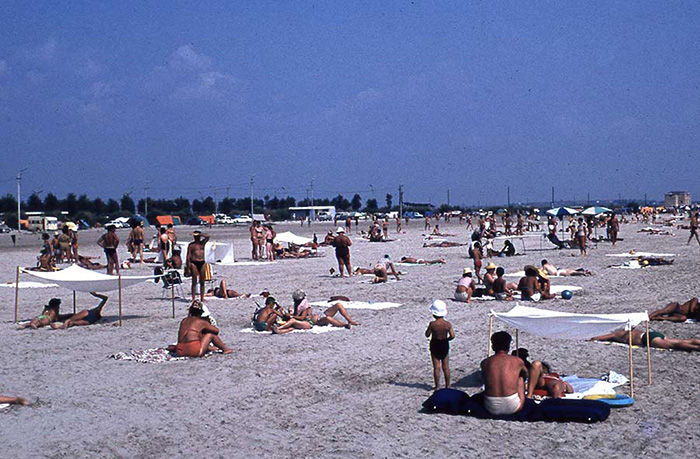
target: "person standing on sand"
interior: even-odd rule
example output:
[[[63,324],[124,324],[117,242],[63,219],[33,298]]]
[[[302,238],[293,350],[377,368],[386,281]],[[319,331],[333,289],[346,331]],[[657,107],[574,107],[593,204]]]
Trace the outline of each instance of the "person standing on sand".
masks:
[[[429,324],[425,332],[426,338],[431,338],[429,347],[431,356],[431,361],[433,370],[434,390],[439,390],[440,375],[441,369],[444,374],[445,382],[445,388],[450,388],[449,349],[449,342],[454,339],[455,335],[452,325],[444,319],[447,313],[447,308],[445,302],[441,300],[434,300],[430,307],[430,311],[434,319]]]
[[[398,215],[397,214],[396,221],[396,230],[397,234],[400,234],[402,229],[401,217]]]
[[[345,229],[340,226],[337,230],[337,235],[333,240],[332,244],[335,248],[335,252],[338,263],[340,277],[344,277],[344,269],[347,268],[348,276],[352,277],[353,274],[350,259],[350,247],[352,243],[349,237],[345,235]]]
[[[258,260],[258,256],[257,237],[256,227],[258,223],[254,219],[249,228],[251,244],[252,244],[252,252],[251,254],[252,260]]]
[[[132,242],[132,257],[135,263],[136,259],[136,255],[139,254],[140,263],[144,265],[143,256],[143,248],[145,235],[143,227],[143,222],[139,221],[131,230],[130,238]]]
[[[620,227],[620,223],[617,219],[616,214],[613,214],[611,219],[609,220],[608,224],[610,235],[612,242],[613,246],[615,246],[617,241]]]
[[[349,217],[347,217],[345,221],[345,230],[346,230],[348,235],[351,235],[352,233],[352,219]]]
[[[581,256],[587,256],[586,244],[587,236],[587,232],[586,225],[583,218],[579,217],[578,222],[576,229],[575,236],[579,246]]]
[[[197,283],[199,283],[200,289],[200,300],[203,301],[205,293],[205,246],[209,239],[208,235],[196,229],[192,234],[194,240],[188,246],[186,260],[186,264],[190,270],[192,282],[191,287],[192,300],[195,301]]]
[[[484,405],[487,411],[493,415],[508,415],[516,413],[523,408],[526,398],[524,381],[528,376],[528,372],[522,359],[508,354],[512,337],[506,332],[501,331],[493,334],[491,340],[495,355],[489,357],[481,362],[482,375],[485,387],[484,394]]]
[[[104,249],[107,260],[107,274],[112,275],[116,268],[116,273],[119,274],[119,264],[117,250],[119,243],[119,239],[116,233],[116,228],[113,224],[106,227],[107,231],[98,239],[97,244]]]
[[[687,245],[689,245],[694,236],[696,240],[700,245],[700,240],[698,236],[698,217],[700,216],[700,212],[693,215],[691,212],[690,227],[690,236],[688,240]]]

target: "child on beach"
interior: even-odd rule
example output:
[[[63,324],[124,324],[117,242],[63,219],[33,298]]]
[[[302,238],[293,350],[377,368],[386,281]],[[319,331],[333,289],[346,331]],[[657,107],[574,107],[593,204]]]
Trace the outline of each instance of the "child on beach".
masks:
[[[447,308],[445,302],[441,300],[434,300],[430,307],[430,311],[435,320],[429,323],[425,333],[426,338],[431,338],[430,345],[430,349],[434,381],[434,390],[438,390],[441,368],[444,374],[446,388],[450,388],[449,351],[449,341],[455,338],[455,334],[451,324],[443,318],[447,315]]]

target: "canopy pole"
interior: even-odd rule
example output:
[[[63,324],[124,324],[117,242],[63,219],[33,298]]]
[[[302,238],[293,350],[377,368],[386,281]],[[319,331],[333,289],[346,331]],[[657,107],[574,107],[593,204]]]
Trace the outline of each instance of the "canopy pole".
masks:
[[[18,265],[16,271],[15,293],[15,308],[14,323],[18,323],[18,318],[19,296],[19,280],[20,268]]]
[[[491,315],[489,316],[488,335],[487,339],[488,343],[487,358],[490,356],[491,350],[491,339],[493,320],[493,316]]]
[[[172,317],[174,320],[175,316],[175,302],[174,287],[174,283],[171,282],[171,289],[172,307]]]
[[[651,385],[652,383],[651,365],[650,350],[649,326],[649,321],[647,321],[646,324],[646,348],[647,352],[648,374],[648,384]]]
[[[632,398],[634,397],[633,366],[632,343],[632,329],[631,324],[628,323],[629,330],[628,333],[628,339],[629,359],[630,389],[630,393]]]
[[[519,331],[520,330],[516,329],[515,340],[515,344],[516,352],[518,348],[519,350]]]
[[[77,291],[73,290],[73,313],[75,316],[76,312],[76,292]]]
[[[121,275],[119,272],[118,276],[119,296],[119,325],[121,328],[122,324],[122,286]]]

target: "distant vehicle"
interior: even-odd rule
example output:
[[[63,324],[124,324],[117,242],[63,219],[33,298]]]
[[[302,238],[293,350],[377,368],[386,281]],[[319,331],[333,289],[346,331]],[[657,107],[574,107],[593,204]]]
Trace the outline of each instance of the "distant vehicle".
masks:
[[[119,217],[109,222],[104,227],[112,225],[116,228],[125,228],[129,227],[129,218],[127,217]]]
[[[31,231],[38,231],[45,232],[54,231],[58,230],[58,220],[56,217],[33,215],[28,217],[27,229]]]
[[[239,215],[232,219],[233,224],[251,224],[253,221],[252,217],[245,215]]]
[[[333,220],[333,218],[330,213],[326,212],[319,212],[317,216],[317,220],[322,221],[329,221]]]
[[[232,224],[234,223],[232,218],[228,215],[219,213],[220,214],[214,214],[215,222],[217,224]]]
[[[197,226],[202,226],[207,225],[207,222],[198,217],[193,217],[188,220],[187,221],[186,225]]]

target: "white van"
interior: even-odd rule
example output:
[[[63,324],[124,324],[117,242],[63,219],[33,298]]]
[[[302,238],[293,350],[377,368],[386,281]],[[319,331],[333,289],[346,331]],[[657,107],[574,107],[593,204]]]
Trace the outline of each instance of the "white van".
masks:
[[[37,215],[28,216],[27,229],[31,231],[49,232],[58,230],[58,220],[56,217]]]

